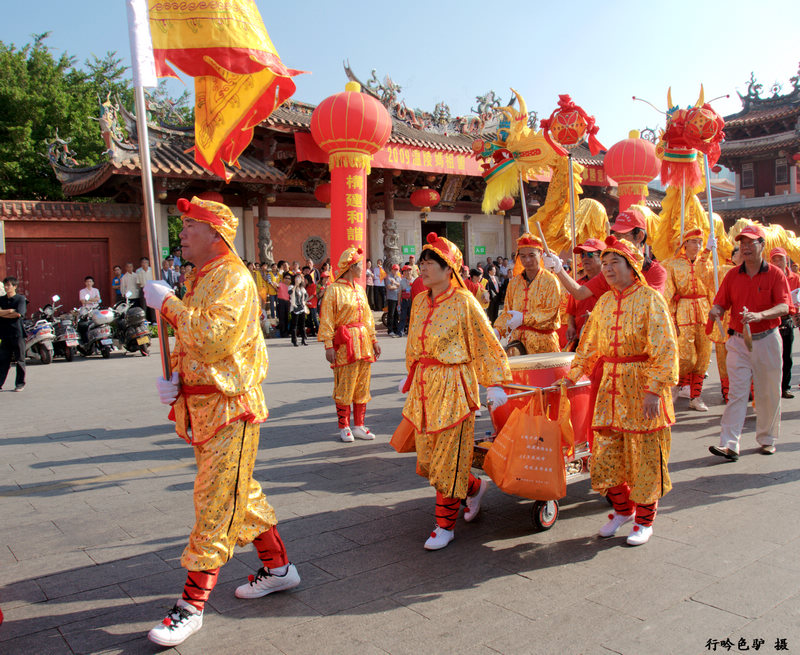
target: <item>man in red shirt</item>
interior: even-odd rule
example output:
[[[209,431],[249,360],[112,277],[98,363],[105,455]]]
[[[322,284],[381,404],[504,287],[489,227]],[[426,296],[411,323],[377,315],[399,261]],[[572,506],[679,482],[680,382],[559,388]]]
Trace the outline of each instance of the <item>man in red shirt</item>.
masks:
[[[720,445],[709,447],[710,453],[735,461],[739,458],[739,443],[744,422],[752,380],[757,413],[756,422],[756,440],[763,454],[773,454],[780,429],[780,417],[782,345],[777,328],[792,305],[786,276],[781,270],[764,259],[765,233],[759,226],[748,225],[734,238],[739,241],[742,265],[732,268],[722,281],[709,314],[710,319],[721,318],[726,311],[730,311],[726,361],[730,382],[729,401],[725,408],[721,421]]]
[[[791,306],[789,315],[783,317],[779,329],[782,342],[783,353],[782,376],[782,397],[791,399],[795,395],[790,391],[791,385],[793,335],[794,324],[793,317],[797,313],[797,309]],[[789,268],[789,260],[787,252],[782,248],[773,248],[770,253],[770,262],[785,273],[790,292],[800,287],[800,277]]]
[[[600,256],[605,247],[605,243],[598,239],[590,238],[575,247],[574,254],[579,255],[582,268],[584,275],[576,281],[580,285],[584,285],[601,272],[601,261]],[[594,294],[583,300],[576,300],[571,294],[568,299],[566,312],[568,317],[568,325],[566,335],[567,342],[578,341],[584,325],[597,300]]]
[[[636,212],[630,209],[620,213],[610,227],[612,235],[619,239],[624,239],[635,244],[644,255],[644,262],[641,270],[647,284],[661,293],[664,293],[667,277],[666,270],[657,262],[651,259],[646,255],[645,248],[647,235],[646,230],[646,220]],[[564,288],[578,301],[585,300],[593,296],[598,299],[610,288],[603,275],[597,275],[588,281],[585,285],[581,285],[574,281],[564,269],[560,258],[552,254],[543,256],[542,261],[547,269],[557,275]]]

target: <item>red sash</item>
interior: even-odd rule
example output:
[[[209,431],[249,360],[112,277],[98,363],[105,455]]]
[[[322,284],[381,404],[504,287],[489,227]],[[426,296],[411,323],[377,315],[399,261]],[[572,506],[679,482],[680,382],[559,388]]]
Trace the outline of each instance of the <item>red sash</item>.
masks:
[[[543,329],[536,328],[532,326],[524,325],[519,325],[516,329],[527,331],[532,331],[540,334],[547,335],[555,334],[556,331],[552,329],[547,330]]]
[[[363,327],[364,324],[359,322],[354,322],[345,325],[339,326],[336,330],[333,341],[334,347],[345,345],[346,349],[348,363],[354,362],[355,354],[353,340],[351,333],[349,331],[350,328],[354,328]]]
[[[431,366],[456,366],[459,364],[446,364],[434,358],[428,357],[422,357],[419,359],[414,361],[404,384],[402,391],[404,393],[408,393],[415,375],[415,372],[418,366],[422,366],[424,368]]]
[[[605,363],[609,363],[613,364],[624,363],[642,362],[649,360],[649,355],[648,354],[637,355],[617,357],[603,356],[598,358],[590,374],[591,386],[590,414],[592,421],[594,416],[594,411],[600,383],[602,379],[603,368]]]

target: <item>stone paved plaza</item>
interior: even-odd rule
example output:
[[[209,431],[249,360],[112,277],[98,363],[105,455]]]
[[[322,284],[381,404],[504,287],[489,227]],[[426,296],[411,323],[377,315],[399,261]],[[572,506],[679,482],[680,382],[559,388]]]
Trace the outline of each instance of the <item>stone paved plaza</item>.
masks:
[[[645,655],[800,650],[800,398],[784,401],[782,438],[773,457],[757,454],[750,415],[737,464],[712,457],[706,448],[716,442],[722,408],[714,364],[704,395],[712,410],[707,414],[691,413],[680,399],[670,467],[675,489],[662,500],[653,539],[643,548],[626,547],[623,537],[602,540],[595,536],[609,508],[584,479],[570,484],[557,524],[546,533],[532,530],[530,503],[490,489],[480,518],[471,524],[457,523],[455,541],[444,551],[429,553],[421,547],[433,524],[433,491],[414,472],[414,455],[396,455],[387,441],[399,421],[402,399],[396,388],[404,373],[404,340],[381,336],[384,358],[374,368],[368,423],[380,437],[374,442],[338,443],[331,393],[332,377],[319,344],[295,348],[286,340],[268,342],[271,364],[265,392],[272,416],[263,427],[255,474],[277,511],[282,535],[303,579],[298,589],[257,600],[237,600],[232,590],[260,565],[253,548],[241,549],[223,569],[206,611],[203,630],[171,652],[243,654],[606,654]],[[93,359],[29,367],[25,392],[0,394],[5,419],[0,442],[0,601],[6,620],[0,627],[0,654],[159,653],[144,635],[175,602],[186,576],[178,561],[192,523],[193,450],[175,435],[154,390],[160,359],[116,354],[109,360]],[[491,426],[484,416],[476,429],[482,432]]]

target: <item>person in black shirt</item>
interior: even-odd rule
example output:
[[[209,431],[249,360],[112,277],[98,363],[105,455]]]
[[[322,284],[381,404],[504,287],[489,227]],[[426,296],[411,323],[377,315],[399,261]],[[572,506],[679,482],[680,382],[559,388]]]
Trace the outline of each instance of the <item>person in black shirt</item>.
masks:
[[[25,339],[22,319],[26,312],[27,301],[25,297],[16,293],[18,281],[15,277],[6,277],[3,281],[6,295],[0,298],[0,389],[5,382],[10,366],[12,358],[16,358],[17,370],[16,374],[15,391],[21,391],[25,386]]]

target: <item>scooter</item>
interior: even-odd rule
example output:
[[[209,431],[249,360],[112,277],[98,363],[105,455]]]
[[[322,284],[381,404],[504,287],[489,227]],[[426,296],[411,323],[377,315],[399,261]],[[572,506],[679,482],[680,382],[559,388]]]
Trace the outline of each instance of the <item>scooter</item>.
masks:
[[[115,317],[113,309],[107,309],[82,307],[77,312],[77,323],[79,338],[78,352],[85,357],[97,352],[104,358],[109,358],[113,343],[112,327]]]
[[[25,340],[26,346],[26,355],[40,360],[41,364],[50,364],[53,356],[53,341],[54,337],[51,324],[44,318],[37,319],[30,319],[23,322],[25,328],[26,336]]]
[[[77,351],[79,340],[78,334],[71,314],[66,314],[56,317],[55,312],[62,307],[56,304],[61,297],[55,294],[52,298],[52,304],[48,304],[41,310],[45,319],[49,321],[55,332],[55,340],[53,344],[55,357],[63,357],[68,361],[73,361],[75,355]]]
[[[145,318],[145,311],[137,306],[131,306],[130,297],[130,292],[126,292],[126,299],[114,305],[116,336],[120,346],[124,346],[125,350],[129,352],[141,352],[142,356],[148,356],[149,348],[151,342],[148,324]]]

